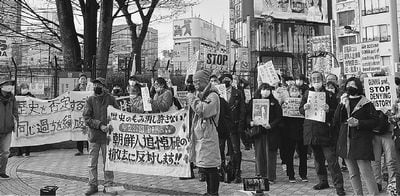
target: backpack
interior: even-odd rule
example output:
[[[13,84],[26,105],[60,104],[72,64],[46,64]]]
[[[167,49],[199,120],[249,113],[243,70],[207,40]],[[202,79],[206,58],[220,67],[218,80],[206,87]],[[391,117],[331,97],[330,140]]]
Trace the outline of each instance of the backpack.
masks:
[[[377,126],[373,129],[374,134],[377,135],[382,135],[386,133],[388,131],[389,127],[390,124],[388,120],[388,116],[386,115],[381,111],[377,111],[378,113],[379,118],[379,122]]]
[[[220,137],[229,137],[229,132],[234,124],[234,123],[231,117],[231,110],[230,110],[228,102],[223,98],[219,96],[219,93],[215,91],[210,91],[210,92],[204,95],[203,98],[206,98],[211,92],[215,92],[218,96],[220,100],[220,111],[219,116],[218,123],[217,125],[213,118],[211,118],[212,121],[215,126],[216,126],[219,138]]]

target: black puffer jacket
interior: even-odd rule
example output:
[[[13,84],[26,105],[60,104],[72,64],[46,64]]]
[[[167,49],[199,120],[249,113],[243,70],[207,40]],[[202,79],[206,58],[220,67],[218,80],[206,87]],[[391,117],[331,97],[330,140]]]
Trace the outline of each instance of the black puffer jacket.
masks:
[[[13,131],[15,127],[15,125],[14,120],[18,120],[18,107],[16,101],[15,96],[11,94],[6,96],[1,92],[0,93],[0,134],[7,134]]]

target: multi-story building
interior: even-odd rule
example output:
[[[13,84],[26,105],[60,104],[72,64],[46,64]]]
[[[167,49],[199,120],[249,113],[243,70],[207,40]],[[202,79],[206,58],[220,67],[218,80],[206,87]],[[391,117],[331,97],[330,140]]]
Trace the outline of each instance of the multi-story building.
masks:
[[[358,67],[357,72],[370,73],[378,72],[382,70],[393,73],[398,71],[395,65],[399,60],[399,32],[398,19],[397,17],[398,9],[395,1],[391,0],[337,0],[333,2],[334,11],[333,18],[336,22],[336,26],[337,56],[343,67],[342,73],[347,74],[358,74],[354,71],[349,71],[347,61],[351,56],[344,54],[349,51],[343,51],[345,45],[349,45],[353,46],[358,46],[362,57],[363,50],[362,47],[369,45],[376,45],[376,57],[373,64],[368,64],[368,59],[363,59],[363,57],[356,63]],[[354,47],[356,51],[358,47]]]
[[[132,43],[130,30],[128,25],[113,25],[112,36],[111,40],[110,59],[109,65],[117,66],[119,64],[118,61],[121,62],[127,57],[131,57],[132,47]],[[143,71],[147,70],[151,70],[152,67],[158,58],[158,30],[150,27],[149,28],[142,46],[141,63]],[[140,32],[142,26],[138,26],[136,31]],[[116,67],[113,68],[116,69]]]
[[[1,49],[0,60],[0,68],[4,70],[4,66],[11,66],[12,68],[11,61],[11,56],[14,57],[16,63],[20,65],[21,59],[21,52],[20,48],[18,44],[18,40],[14,38],[12,32],[21,32],[21,6],[16,1],[10,0],[2,0],[0,3],[0,43],[2,46],[3,44],[7,45],[7,53],[5,50]],[[5,48],[3,46],[0,48]]]
[[[230,0],[230,21],[231,53],[237,61],[248,61],[245,63],[241,63],[240,69],[242,75],[256,74],[256,68],[257,64],[272,60],[275,67],[282,75],[292,75],[304,74],[308,70],[307,63],[307,59],[308,49],[307,44],[309,39],[315,36],[330,34],[329,26],[331,6],[327,0],[320,0],[318,5],[313,5],[313,1],[286,1],[274,0],[270,1],[260,0]],[[243,60],[243,54],[249,58]]]
[[[204,61],[206,53],[210,52],[217,53],[227,53],[227,48],[226,43],[228,36],[226,30],[222,27],[220,27],[210,22],[204,20],[198,17],[190,17],[192,18],[177,19],[173,21],[173,36],[174,44],[173,48],[174,54],[172,59],[173,63],[173,70],[176,72],[185,72],[188,66],[192,61],[197,60],[193,58],[196,58],[200,61]],[[224,67],[221,67],[221,69],[227,69],[228,65]],[[194,55],[198,53],[198,56]]]

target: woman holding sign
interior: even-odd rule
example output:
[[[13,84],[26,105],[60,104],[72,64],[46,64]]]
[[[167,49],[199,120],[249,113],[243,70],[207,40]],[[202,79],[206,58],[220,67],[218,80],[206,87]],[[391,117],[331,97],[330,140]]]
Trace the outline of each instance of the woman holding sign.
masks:
[[[363,94],[363,89],[361,81],[357,78],[352,77],[348,79],[345,85],[346,89],[346,93],[341,96],[341,101],[335,112],[334,119],[334,123],[335,127],[339,128],[339,132],[337,146],[337,151],[339,156],[345,159],[351,178],[351,182],[355,195],[363,195],[362,185],[360,173],[366,183],[369,194],[374,195],[379,194],[378,188],[371,165],[371,162],[374,158],[372,140],[374,135],[372,129],[378,125],[379,119],[378,114],[374,106]]]
[[[138,84],[133,85],[129,85],[127,88],[129,95],[131,104],[129,108],[129,112],[134,113],[144,113],[143,98],[142,100],[141,89],[141,85],[137,83]]]
[[[282,118],[282,109],[277,99],[273,96],[272,92],[272,88],[268,83],[263,83],[255,93],[254,99],[251,100],[249,104],[254,106],[250,109],[252,109],[252,111],[248,113],[253,115],[247,117],[249,123],[253,130],[257,134],[253,135],[255,146],[256,168],[256,174],[262,177],[267,177],[271,184],[275,183],[276,177],[276,170],[277,152],[280,140],[279,137],[278,125]],[[267,111],[264,108],[265,104],[262,103],[266,100],[267,106],[266,105]],[[259,118],[261,115],[261,119]]]

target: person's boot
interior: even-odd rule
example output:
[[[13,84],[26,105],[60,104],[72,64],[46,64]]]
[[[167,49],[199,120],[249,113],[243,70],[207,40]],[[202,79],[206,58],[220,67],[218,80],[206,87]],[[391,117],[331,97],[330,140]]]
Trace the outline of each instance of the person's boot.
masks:
[[[329,184],[326,182],[320,182],[320,183],[314,186],[313,187],[314,190],[321,190],[329,188]]]
[[[86,196],[88,196],[94,194],[98,192],[98,187],[96,186],[90,186],[89,188],[85,193]]]
[[[242,181],[241,174],[241,170],[240,169],[236,169],[235,174],[235,178],[234,183],[241,183]]]

